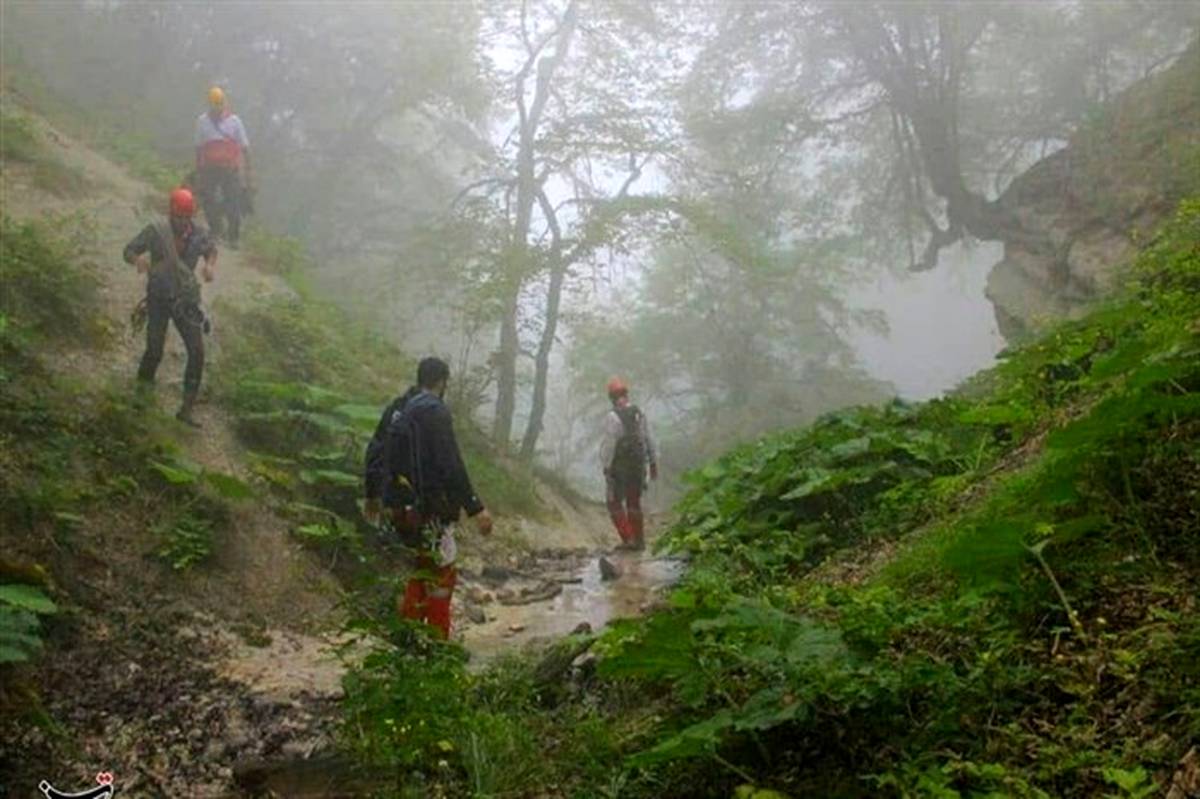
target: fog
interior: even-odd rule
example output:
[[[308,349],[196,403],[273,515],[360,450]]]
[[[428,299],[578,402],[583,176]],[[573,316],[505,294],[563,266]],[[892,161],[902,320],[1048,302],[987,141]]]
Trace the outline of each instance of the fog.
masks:
[[[1017,175],[1069,141],[1099,105],[1136,79],[1168,65],[1194,35],[1194,4],[1122,2],[968,3],[622,3],[581,0],[419,3],[9,1],[3,4],[3,54],[11,90],[36,92],[89,114],[117,140],[144,142],[186,172],[193,126],[209,86],[220,85],[248,128],[258,184],[256,225],[272,234],[297,237],[314,256],[313,281],[362,323],[383,333],[413,356],[438,353],[454,363],[458,412],[471,415],[499,448],[553,470],[592,494],[601,486],[595,450],[609,376],[626,377],[661,441],[667,498],[685,471],[737,444],[849,404],[937,396],[989,364],[1005,345],[984,287],[1015,227],[1003,193]]]

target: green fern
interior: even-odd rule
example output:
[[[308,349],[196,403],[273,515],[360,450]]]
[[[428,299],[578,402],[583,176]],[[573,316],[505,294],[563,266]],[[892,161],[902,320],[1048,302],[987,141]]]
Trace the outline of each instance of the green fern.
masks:
[[[19,584],[0,584],[0,664],[28,661],[43,648],[42,631],[39,616],[52,615],[58,612],[57,605],[38,588]]]

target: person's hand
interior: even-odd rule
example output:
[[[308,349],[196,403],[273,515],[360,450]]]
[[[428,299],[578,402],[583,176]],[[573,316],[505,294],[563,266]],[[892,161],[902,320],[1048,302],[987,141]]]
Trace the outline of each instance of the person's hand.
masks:
[[[649,469],[649,473],[651,481],[657,481],[658,477],[658,468],[656,463],[651,463]]]
[[[474,517],[478,532],[484,536],[490,535],[493,529],[494,521],[489,511],[484,509]]]
[[[210,264],[206,263],[201,268],[201,275],[205,283],[212,283],[215,278],[215,271]]]
[[[149,253],[143,253],[135,257],[133,264],[139,274],[144,274],[149,271],[151,264]]]
[[[375,498],[365,500],[363,508],[363,517],[370,525],[376,525],[379,523],[382,510],[382,505],[380,499]]]

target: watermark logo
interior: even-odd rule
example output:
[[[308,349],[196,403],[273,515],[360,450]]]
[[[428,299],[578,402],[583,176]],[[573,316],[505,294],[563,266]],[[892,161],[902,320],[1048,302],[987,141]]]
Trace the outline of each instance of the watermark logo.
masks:
[[[45,780],[40,781],[38,788],[47,799],[107,799],[116,793],[113,773],[106,771],[96,774],[97,787],[77,792],[66,792],[58,790]]]

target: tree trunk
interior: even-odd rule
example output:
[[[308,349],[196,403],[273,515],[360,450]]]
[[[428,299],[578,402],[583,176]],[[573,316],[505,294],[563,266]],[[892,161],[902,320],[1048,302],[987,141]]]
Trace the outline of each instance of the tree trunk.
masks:
[[[916,23],[925,11],[899,6],[895,15],[895,35],[886,25],[875,6],[857,5],[842,14],[842,27],[852,48],[875,82],[884,88],[892,108],[911,130],[920,164],[931,191],[945,203],[946,229],[939,228],[926,208],[919,209],[930,227],[930,239],[922,260],[914,268],[920,270],[935,267],[940,249],[959,241],[966,233],[982,240],[1022,241],[1033,248],[1044,248],[1049,243],[1023,229],[1018,220],[997,201],[992,201],[967,186],[962,170],[958,130],[959,96],[965,60],[983,28],[964,34],[954,14],[940,16],[936,31]],[[931,64],[928,52],[938,53]]]
[[[536,138],[542,116],[550,96],[551,83],[555,72],[567,56],[576,27],[577,3],[573,0],[565,11],[558,30],[553,54],[536,60],[532,50],[529,60],[516,79],[515,91],[520,120],[517,165],[517,212],[510,240],[510,248],[505,265],[506,288],[497,361],[498,374],[496,412],[493,427],[493,437],[497,445],[506,448],[510,445],[516,402],[517,359],[519,355],[518,323],[520,292],[530,264],[529,237],[533,206],[541,189],[536,173]],[[529,71],[536,67],[534,100],[526,111],[524,92]]]
[[[516,375],[516,363],[519,350],[517,324],[517,302],[519,291],[506,292],[504,312],[501,322],[499,348],[496,358],[497,378],[497,393],[496,408],[492,434],[494,442],[503,449],[510,443],[515,407]]]
[[[555,340],[562,290],[567,268],[560,258],[556,258],[550,276],[550,283],[547,296],[546,318],[535,359],[535,374],[531,412],[521,446],[520,457],[530,462],[536,453],[537,442],[544,425],[550,356]]]

